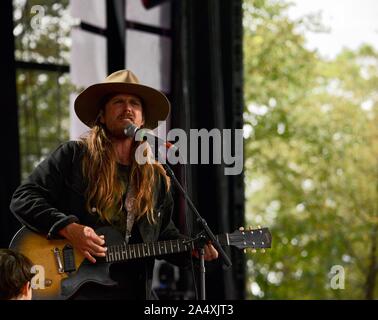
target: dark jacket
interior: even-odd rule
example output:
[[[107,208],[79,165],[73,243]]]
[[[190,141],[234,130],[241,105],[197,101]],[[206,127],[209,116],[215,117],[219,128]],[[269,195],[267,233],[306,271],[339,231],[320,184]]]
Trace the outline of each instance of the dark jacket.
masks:
[[[60,238],[58,231],[70,223],[75,222],[95,228],[102,225],[95,213],[88,213],[85,207],[85,198],[84,194],[87,186],[82,174],[81,162],[84,151],[82,145],[74,141],[70,141],[59,146],[52,154],[39,164],[25,182],[19,186],[15,192],[11,201],[10,208],[20,222],[33,230],[47,235],[48,239]],[[155,216],[158,223],[151,225],[145,216],[136,223],[143,242],[183,238],[172,221],[173,203],[171,192],[165,192],[162,178],[160,185],[156,186],[159,190],[155,205]],[[145,279],[146,283],[145,291],[147,300],[150,298],[153,271],[154,259],[146,259]],[[168,261],[182,267],[188,267],[191,263],[187,253],[162,257]]]

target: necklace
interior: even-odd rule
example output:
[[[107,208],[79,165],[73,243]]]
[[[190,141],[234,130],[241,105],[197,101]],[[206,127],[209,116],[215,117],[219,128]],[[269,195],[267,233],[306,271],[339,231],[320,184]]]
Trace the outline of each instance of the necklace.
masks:
[[[126,225],[125,240],[126,244],[128,244],[131,237],[131,232],[134,224],[135,216],[133,208],[134,208],[134,204],[135,200],[134,195],[134,188],[129,184],[131,184],[130,179],[130,173],[128,176],[124,202],[124,206],[126,215]]]

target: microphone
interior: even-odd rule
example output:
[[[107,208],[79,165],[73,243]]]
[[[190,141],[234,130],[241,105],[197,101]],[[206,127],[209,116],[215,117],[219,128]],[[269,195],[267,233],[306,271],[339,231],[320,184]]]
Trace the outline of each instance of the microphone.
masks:
[[[155,135],[150,133],[151,130],[140,128],[134,124],[130,123],[125,127],[124,132],[125,136],[133,138],[133,140],[137,141],[136,138],[137,133],[141,135],[142,138],[146,137],[149,144],[150,142],[150,145],[153,141],[157,141],[159,146],[164,145],[167,150],[172,149],[175,153],[178,149],[175,145],[160,138]]]

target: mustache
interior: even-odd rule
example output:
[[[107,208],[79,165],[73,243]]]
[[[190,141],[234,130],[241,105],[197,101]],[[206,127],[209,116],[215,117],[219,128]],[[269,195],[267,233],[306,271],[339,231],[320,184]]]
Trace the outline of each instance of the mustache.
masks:
[[[134,116],[131,114],[122,114],[120,115],[116,118],[120,120],[124,119],[128,119],[132,121],[134,121]]]

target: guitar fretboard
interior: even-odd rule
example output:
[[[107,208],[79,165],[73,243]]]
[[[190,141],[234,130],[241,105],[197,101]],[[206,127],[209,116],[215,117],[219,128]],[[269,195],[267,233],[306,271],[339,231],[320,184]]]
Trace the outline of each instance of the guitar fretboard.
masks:
[[[194,249],[194,245],[192,241],[188,241],[184,239],[176,239],[178,240],[173,240],[154,242],[147,243],[129,244],[128,245],[124,244],[108,246],[108,249],[106,255],[106,262],[118,262],[132,259],[148,257],[163,255],[167,254],[178,253],[188,251]]]

